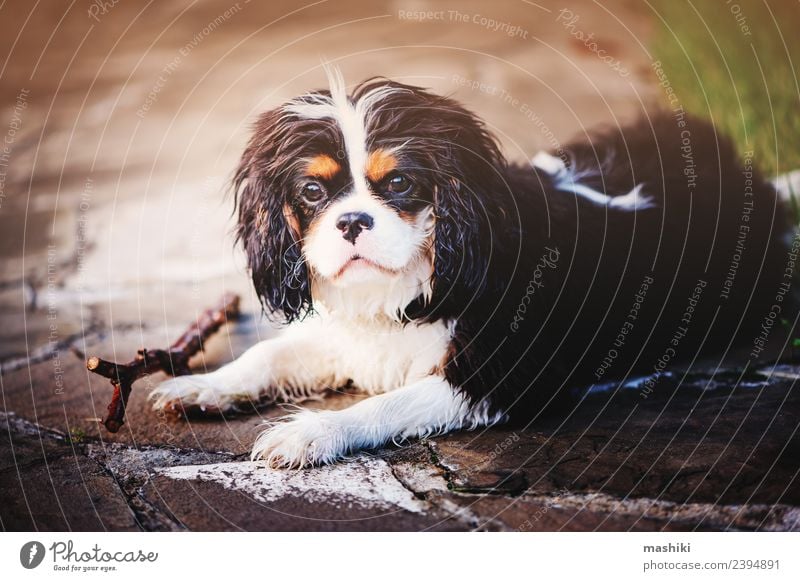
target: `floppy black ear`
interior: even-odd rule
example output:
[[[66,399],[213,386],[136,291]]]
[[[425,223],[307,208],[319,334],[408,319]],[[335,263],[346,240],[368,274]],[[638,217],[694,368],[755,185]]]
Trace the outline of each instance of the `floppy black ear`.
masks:
[[[492,250],[492,223],[497,225],[501,222],[495,217],[499,209],[498,198],[509,190],[504,178],[506,165],[495,141],[481,121],[454,101],[442,98],[435,106],[436,118],[432,133],[438,144],[432,148],[435,186],[434,198],[436,222],[435,229],[434,289],[432,305],[442,315],[453,315],[448,311],[463,309],[466,303],[478,298],[485,291]]]
[[[281,181],[281,171],[285,166],[279,146],[287,130],[280,109],[262,115],[256,123],[254,133],[239,163],[233,181],[238,221],[236,237],[244,248],[255,289],[268,315],[290,322],[307,314],[312,307],[309,276],[303,259],[299,242],[300,233],[287,196],[287,188]]]

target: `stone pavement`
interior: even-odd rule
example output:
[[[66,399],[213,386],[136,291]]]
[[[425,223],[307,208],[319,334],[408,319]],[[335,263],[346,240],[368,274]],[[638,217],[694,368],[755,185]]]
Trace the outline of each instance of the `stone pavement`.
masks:
[[[511,158],[522,160],[599,124],[628,120],[660,97],[645,48],[651,26],[629,2],[610,9],[585,0],[565,3],[580,19],[566,28],[554,3],[459,2],[461,14],[484,16],[523,27],[515,37],[464,19],[418,22],[399,13],[426,7],[422,2],[322,3],[289,15],[298,6],[287,0],[264,3],[205,2],[190,9],[172,0],[154,3],[140,20],[136,3],[120,2],[95,18],[75,10],[61,20],[20,0],[6,2],[28,18],[0,19],[0,47],[10,57],[2,73],[3,136],[13,138],[0,196],[0,523],[4,530],[613,530],[799,529],[800,517],[797,367],[739,379],[729,369],[714,376],[696,375],[675,396],[666,377],[654,396],[644,400],[632,388],[589,395],[566,422],[455,434],[364,453],[333,466],[300,471],[271,471],[246,461],[261,422],[288,412],[278,406],[229,417],[177,419],[152,412],[145,397],[163,374],[136,383],[123,430],[109,435],[99,423],[111,394],[108,382],[87,372],[77,352],[126,361],[141,347],[165,347],[226,290],[243,294],[243,319],[212,339],[193,365],[199,371],[221,365],[276,331],[261,320],[239,253],[231,248],[230,199],[221,195],[255,113],[323,82],[319,55],[338,62],[350,83],[379,74],[453,94],[486,118]],[[622,77],[576,38],[576,30],[592,34],[630,73]],[[332,408],[350,405],[360,396],[347,390],[307,406]]]
[[[587,396],[568,420],[522,429],[499,428],[478,432],[464,432],[359,454],[334,465],[306,470],[272,470],[248,461],[242,447],[206,435],[191,446],[187,436],[177,445],[142,436],[137,444],[140,408],[130,409],[128,443],[48,429],[11,414],[1,414],[0,517],[6,530],[522,530],[800,530],[800,501],[797,415],[800,399],[795,386],[800,368],[780,367],[747,376],[735,386],[728,376],[716,381],[698,374],[677,390],[668,377],[658,395],[644,400],[634,387]],[[165,418],[164,433],[218,433],[224,421]],[[255,433],[254,419],[246,415],[229,419],[230,432]]]

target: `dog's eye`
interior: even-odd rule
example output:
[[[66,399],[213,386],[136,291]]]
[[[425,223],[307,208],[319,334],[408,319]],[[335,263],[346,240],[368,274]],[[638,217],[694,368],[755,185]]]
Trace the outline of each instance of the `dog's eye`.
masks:
[[[324,197],[325,193],[324,188],[318,182],[309,182],[302,185],[300,190],[300,194],[307,202],[318,202]]]
[[[405,176],[401,174],[397,174],[389,179],[386,184],[386,190],[391,193],[396,194],[404,194],[409,192],[413,186],[413,182]]]

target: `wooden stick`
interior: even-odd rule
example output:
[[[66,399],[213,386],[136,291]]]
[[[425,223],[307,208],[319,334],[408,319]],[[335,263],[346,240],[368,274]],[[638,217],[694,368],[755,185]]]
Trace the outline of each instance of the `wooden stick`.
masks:
[[[116,433],[124,423],[125,411],[133,383],[142,377],[159,371],[163,371],[173,376],[190,374],[189,359],[204,349],[205,340],[219,330],[222,325],[239,317],[240,296],[232,293],[225,293],[217,307],[204,311],[196,321],[167,349],[140,349],[134,359],[128,363],[122,364],[105,360],[95,356],[87,358],[87,369],[110,380],[114,390],[104,424],[109,432]]]

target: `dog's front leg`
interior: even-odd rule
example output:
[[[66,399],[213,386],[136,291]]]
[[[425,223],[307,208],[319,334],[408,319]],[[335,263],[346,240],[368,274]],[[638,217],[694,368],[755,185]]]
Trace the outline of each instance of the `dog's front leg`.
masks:
[[[442,377],[430,376],[418,382],[387,393],[371,397],[343,410],[333,411],[302,411],[272,425],[259,436],[253,447],[252,458],[266,460],[271,467],[301,467],[332,462],[351,452],[380,446],[390,441],[399,441],[466,428],[470,429],[500,422],[505,419],[502,413],[490,414],[484,401],[473,406]]]
[[[336,358],[331,352],[331,342],[324,340],[325,327],[315,321],[309,321],[289,327],[281,336],[258,343],[232,362],[210,373],[175,377],[160,384],[150,394],[155,409],[199,409],[203,411],[225,412],[244,402],[297,402],[319,396],[327,387],[336,387],[347,378],[336,377],[334,362]]]

